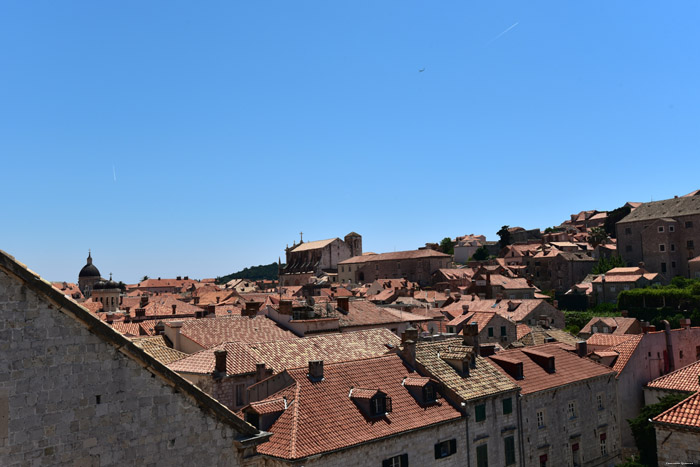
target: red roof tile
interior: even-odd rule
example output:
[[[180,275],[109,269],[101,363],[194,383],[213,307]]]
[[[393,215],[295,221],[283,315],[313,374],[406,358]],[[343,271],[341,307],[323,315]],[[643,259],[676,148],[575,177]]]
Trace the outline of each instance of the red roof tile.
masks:
[[[265,316],[245,317],[232,316],[225,318],[207,318],[184,321],[180,333],[205,348],[211,348],[223,342],[256,342],[278,340],[298,339],[294,334],[280,327],[273,321]]]
[[[700,429],[700,392],[697,392],[673,407],[664,412],[653,419],[655,423],[674,425],[696,429]]]
[[[338,263],[339,265],[343,265],[379,261],[394,260],[428,258],[435,257],[439,258],[450,259],[452,256],[430,249],[423,250],[414,250],[368,255],[356,256]]]
[[[700,389],[700,384],[699,380],[700,374],[700,360],[695,362],[658,378],[648,383],[646,387],[678,391],[696,392]]]

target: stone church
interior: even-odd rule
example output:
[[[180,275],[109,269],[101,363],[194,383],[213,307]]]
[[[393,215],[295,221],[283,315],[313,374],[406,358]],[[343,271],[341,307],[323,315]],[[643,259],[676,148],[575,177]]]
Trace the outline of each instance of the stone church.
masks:
[[[337,238],[307,242],[303,242],[303,235],[299,243],[285,249],[286,259],[286,265],[280,269],[279,277],[281,286],[303,285],[309,283],[314,277],[318,277],[324,274],[337,274],[339,262],[353,257],[362,255],[362,236],[354,232],[345,235],[344,240]]]

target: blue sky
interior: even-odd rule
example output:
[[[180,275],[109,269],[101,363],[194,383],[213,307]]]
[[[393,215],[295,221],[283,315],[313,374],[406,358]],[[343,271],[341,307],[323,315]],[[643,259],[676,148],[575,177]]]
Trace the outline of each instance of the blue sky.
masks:
[[[445,237],[477,232],[492,239],[503,224],[545,228],[583,209],[612,209],[626,202],[668,198],[700,188],[700,33],[696,24],[700,8],[698,2],[326,2],[58,2],[10,1],[0,4],[0,194],[3,200],[0,247],[48,279],[76,281],[89,247],[102,274],[132,283],[144,275],[211,277],[276,260],[302,230],[309,241],[360,232],[366,251],[382,252],[414,248]]]

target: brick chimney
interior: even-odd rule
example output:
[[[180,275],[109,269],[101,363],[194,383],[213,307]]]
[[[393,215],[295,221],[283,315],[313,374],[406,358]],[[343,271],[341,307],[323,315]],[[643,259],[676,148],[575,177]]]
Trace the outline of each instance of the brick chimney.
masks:
[[[337,304],[339,308],[346,312],[349,312],[349,297],[338,297],[337,300]]]
[[[463,304],[462,307],[462,315],[464,315],[468,313],[469,311],[469,305],[467,304]]]
[[[182,348],[181,343],[181,330],[183,323],[184,322],[178,321],[174,322],[169,323],[169,326],[173,329],[174,329],[175,334],[173,342],[174,349],[182,351],[181,348]]]
[[[472,322],[465,325],[463,329],[463,345],[470,346],[474,347],[474,352],[479,354],[478,328],[478,324],[476,322]]]
[[[173,304],[171,305],[172,309],[172,314],[174,315],[176,314],[176,310],[177,306],[176,304]]]
[[[143,308],[136,308],[135,311],[135,317],[137,318],[141,318],[145,317],[145,309]]]
[[[264,379],[265,379],[266,375],[267,372],[265,363],[256,363],[256,382],[258,382]]]
[[[324,376],[323,360],[318,360],[314,361],[308,361],[308,375],[309,379],[313,382],[317,382],[322,380]]]
[[[140,296],[140,305],[142,308],[146,306],[148,304],[149,300],[149,299],[148,295],[145,294]]]
[[[198,310],[196,311],[195,312],[195,319],[200,319],[204,317],[205,311],[203,310]]]
[[[215,372],[225,377],[226,373],[227,350],[217,350],[214,352],[215,356]]]

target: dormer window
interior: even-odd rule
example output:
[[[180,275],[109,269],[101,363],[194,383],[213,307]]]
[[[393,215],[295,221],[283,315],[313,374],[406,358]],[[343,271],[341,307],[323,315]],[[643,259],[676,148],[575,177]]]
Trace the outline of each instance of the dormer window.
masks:
[[[370,404],[370,414],[373,416],[382,416],[387,413],[387,399],[385,395],[377,395],[371,399]]]
[[[437,400],[437,390],[436,383],[427,377],[423,377],[417,376],[414,372],[413,376],[409,376],[403,379],[402,384],[411,394],[416,400],[418,402],[423,405],[435,403]]]
[[[436,394],[435,389],[433,384],[429,382],[423,388],[423,398],[426,403],[429,402],[434,402],[436,399]]]
[[[349,397],[354,401],[361,410],[371,417],[380,417],[384,416],[388,413],[392,412],[392,403],[391,398],[387,396],[387,394],[377,389],[355,388],[350,390]]]

